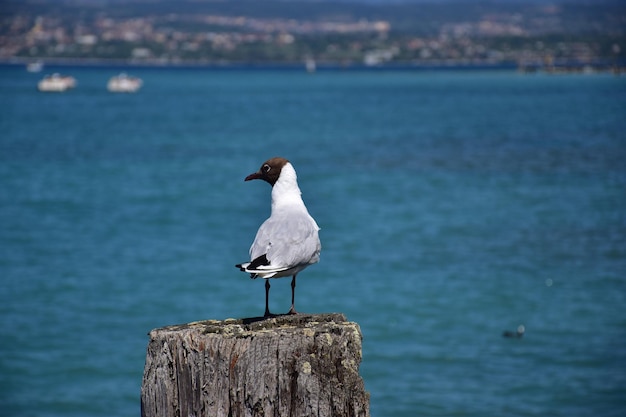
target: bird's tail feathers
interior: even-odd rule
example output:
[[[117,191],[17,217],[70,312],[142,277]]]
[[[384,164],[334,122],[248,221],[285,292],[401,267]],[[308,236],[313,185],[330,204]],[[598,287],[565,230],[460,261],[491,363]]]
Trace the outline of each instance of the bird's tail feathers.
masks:
[[[236,267],[243,271],[251,274],[251,278],[269,278],[273,277],[280,272],[290,269],[289,267],[276,267],[269,265],[259,265],[255,266],[251,265],[251,262],[245,262],[247,263],[237,264]]]
[[[246,263],[237,264],[234,266],[238,268],[242,271],[246,271],[246,269],[250,264],[250,262],[246,262]]]

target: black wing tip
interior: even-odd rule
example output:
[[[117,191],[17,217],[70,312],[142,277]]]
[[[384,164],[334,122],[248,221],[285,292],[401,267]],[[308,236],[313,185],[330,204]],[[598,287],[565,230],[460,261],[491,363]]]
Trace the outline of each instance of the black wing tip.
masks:
[[[266,254],[263,254],[255,259],[251,261],[251,262],[248,266],[249,269],[255,269],[259,267],[260,266],[270,265],[270,261],[267,258]]]
[[[242,264],[236,264],[235,267],[238,268],[239,268],[239,270],[243,272],[247,272],[246,268],[242,266],[244,265]],[[259,275],[255,273],[250,273],[250,278],[252,279],[256,279]]]

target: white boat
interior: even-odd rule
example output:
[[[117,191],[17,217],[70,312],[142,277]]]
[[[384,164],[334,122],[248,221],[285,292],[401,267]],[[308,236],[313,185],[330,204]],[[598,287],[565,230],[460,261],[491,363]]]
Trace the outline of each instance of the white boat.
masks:
[[[316,70],[316,63],[314,59],[312,58],[307,58],[305,61],[305,67],[307,72],[310,73],[314,73]]]
[[[112,92],[121,93],[130,93],[138,91],[142,87],[143,81],[136,77],[132,77],[123,73],[119,75],[111,78],[108,82],[107,87],[108,91]]]
[[[44,92],[63,92],[73,88],[76,86],[76,78],[69,76],[63,76],[57,73],[47,76],[40,80],[38,84],[38,90]]]
[[[42,71],[43,67],[43,63],[40,61],[35,61],[27,64],[27,71],[33,73],[37,73]]]

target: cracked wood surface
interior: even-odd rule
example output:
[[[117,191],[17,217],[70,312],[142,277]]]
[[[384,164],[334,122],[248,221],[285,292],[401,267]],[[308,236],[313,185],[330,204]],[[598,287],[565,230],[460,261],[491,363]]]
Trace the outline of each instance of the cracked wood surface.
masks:
[[[285,416],[302,417],[306,416],[369,417],[369,397],[358,371],[361,360],[361,332],[358,324],[346,321],[345,315],[335,313],[310,315],[302,314],[264,318],[209,320],[151,330],[141,392],[141,417],[233,416]]]

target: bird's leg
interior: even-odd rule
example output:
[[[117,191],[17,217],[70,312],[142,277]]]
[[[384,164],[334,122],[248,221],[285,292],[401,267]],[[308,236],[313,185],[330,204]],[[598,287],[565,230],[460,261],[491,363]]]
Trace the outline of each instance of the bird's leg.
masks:
[[[269,294],[270,286],[269,279],[266,279],[265,288],[265,293],[266,291],[265,298],[265,310],[264,317],[268,317],[271,316],[268,305],[269,303]]]
[[[296,310],[295,309],[295,302],[294,304],[295,298],[295,297],[296,277],[294,274],[291,282],[292,298],[291,307],[288,313],[289,314],[297,314]]]

